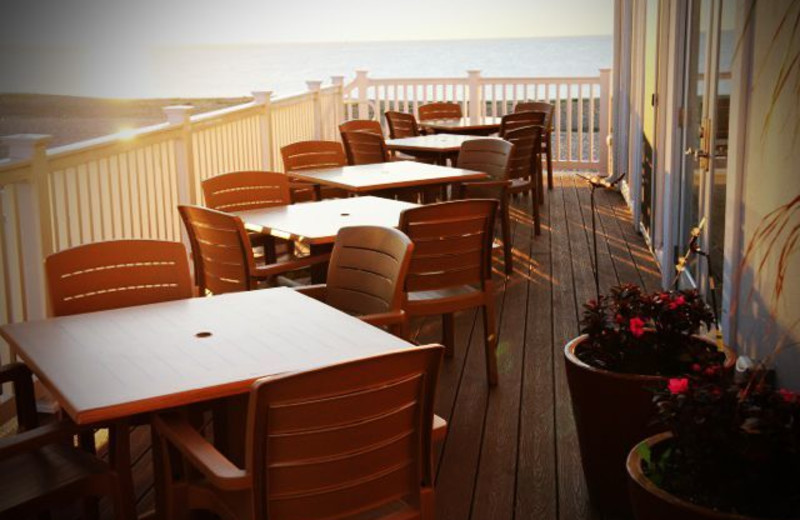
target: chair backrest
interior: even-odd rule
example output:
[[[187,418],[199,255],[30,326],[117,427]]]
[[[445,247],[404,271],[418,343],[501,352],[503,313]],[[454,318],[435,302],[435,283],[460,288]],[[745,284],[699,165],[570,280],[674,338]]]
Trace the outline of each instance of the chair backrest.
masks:
[[[388,152],[384,138],[382,134],[377,134],[367,131],[345,131],[341,134],[349,164],[353,165],[372,164],[386,162],[389,160]]]
[[[52,254],[45,261],[48,289],[54,316],[63,316],[187,298],[193,297],[193,287],[186,248],[181,243],[153,240],[115,240],[78,246]]]
[[[457,167],[486,173],[495,180],[505,180],[507,176],[510,158],[514,146],[505,140],[492,138],[476,139],[465,141],[462,145],[458,156]]]
[[[532,126],[521,127],[507,132],[504,139],[514,145],[512,152],[509,158],[507,174],[509,179],[522,178],[531,176],[533,172],[534,158],[534,154],[539,150],[543,127],[541,126],[532,125]]]
[[[492,199],[467,199],[426,205],[405,210],[401,214],[399,228],[414,242],[414,250],[405,285],[407,292],[433,290],[481,283],[491,278],[491,250],[493,238],[494,219],[498,202]]]
[[[347,163],[347,159],[341,143],[336,141],[301,141],[282,147],[281,151],[285,173],[290,173],[304,170],[330,168],[345,166]]]
[[[238,211],[291,204],[291,198],[288,178],[282,173],[263,171],[238,171],[214,176],[203,181],[202,185],[206,206],[221,211]]]
[[[395,139],[399,138],[420,136],[420,134],[416,119],[413,114],[395,111],[387,111],[385,114],[389,129],[390,138]]]
[[[553,104],[545,102],[520,102],[514,107],[514,112],[527,112],[531,111],[536,112],[543,112],[546,114],[544,124],[545,128],[550,132],[552,129],[552,120],[555,107]]]
[[[356,226],[343,228],[337,234],[328,269],[326,303],[336,308],[357,316],[402,310],[404,285],[413,249],[413,243],[405,234],[395,229],[375,226]]]
[[[278,378],[258,380],[253,384],[249,401],[246,470],[253,477],[255,518],[275,520],[316,520],[352,517],[359,513],[371,511],[404,499],[410,504],[419,503],[423,488],[432,488],[431,432],[433,421],[433,403],[443,351],[440,345],[430,345],[348,362]]]
[[[546,116],[545,112],[527,111],[525,112],[517,112],[503,116],[501,119],[501,123],[499,131],[499,135],[501,138],[505,138],[506,133],[512,130],[526,126],[546,126]]]
[[[367,132],[383,136],[383,130],[380,123],[374,120],[351,120],[341,123],[339,126],[339,133],[359,131]]]
[[[462,107],[459,103],[447,102],[437,102],[418,106],[418,116],[420,121],[442,119],[450,119],[463,117]]]
[[[202,271],[199,277],[201,294],[207,291],[216,294],[249,290],[253,287],[250,274],[255,271],[255,262],[250,241],[242,221],[239,217],[223,212],[198,206],[182,206],[178,208],[191,242],[195,261],[195,267]]]

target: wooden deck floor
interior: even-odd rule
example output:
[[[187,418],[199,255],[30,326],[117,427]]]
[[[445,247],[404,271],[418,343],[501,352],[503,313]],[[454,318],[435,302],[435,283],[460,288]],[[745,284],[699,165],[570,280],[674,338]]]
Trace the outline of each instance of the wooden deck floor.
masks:
[[[440,451],[436,484],[438,520],[577,520],[598,518],[591,511],[585,489],[563,365],[562,349],[566,342],[578,334],[578,318],[582,303],[595,295],[591,264],[591,218],[588,189],[583,181],[570,174],[557,175],[555,189],[545,195],[542,236],[534,237],[530,213],[530,203],[526,198],[516,203],[512,215],[515,272],[507,280],[501,275],[502,265],[497,263],[497,315],[499,322],[499,386],[489,391],[485,380],[481,319],[477,311],[457,315],[456,356],[444,362],[435,411],[451,424],[448,436]],[[597,195],[598,210],[599,264],[601,291],[618,282],[638,283],[651,290],[658,288],[658,270],[642,239],[633,232],[630,214],[618,193],[599,191]],[[149,433],[143,426],[134,432],[135,478],[141,511],[152,508],[152,475],[150,470]],[[431,319],[416,325],[416,339],[421,343],[439,342],[439,321]],[[107,509],[103,518],[112,518]]]

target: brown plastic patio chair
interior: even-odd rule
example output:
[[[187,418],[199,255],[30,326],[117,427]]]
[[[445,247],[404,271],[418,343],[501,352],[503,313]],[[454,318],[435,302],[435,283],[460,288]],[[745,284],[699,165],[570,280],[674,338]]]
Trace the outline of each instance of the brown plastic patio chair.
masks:
[[[420,133],[416,118],[412,114],[396,111],[386,111],[385,115],[388,125],[390,138],[394,139],[419,136]]]
[[[396,229],[373,226],[355,226],[343,228],[338,232],[331,255],[326,284],[297,288],[297,290],[376,326],[387,326],[396,335],[406,338],[406,316],[403,310],[404,286],[414,244],[407,236]]]
[[[134,507],[132,495],[124,496],[116,471],[92,454],[73,446],[72,440],[79,431],[77,426],[67,421],[53,423],[42,426],[38,423],[32,375],[29,369],[22,363],[12,363],[0,367],[0,384],[11,383],[14,390],[18,431],[16,435],[0,438],[0,473],[2,480],[0,487],[0,519],[9,520],[34,517],[49,518],[48,512],[62,510],[71,503],[83,498],[85,518],[97,517],[97,500],[103,496],[109,497],[113,503],[115,518],[133,520]]]
[[[552,104],[545,102],[521,102],[516,105],[515,112],[534,111],[545,113],[544,125],[546,133],[543,137],[541,143],[541,150],[545,155],[547,167],[548,190],[553,189],[552,137],[553,129],[553,116],[555,108]],[[540,202],[543,198],[543,194],[540,193]]]
[[[271,283],[279,275],[326,261],[328,255],[298,258],[257,266],[248,234],[241,219],[231,214],[199,206],[180,205],[178,208],[191,242],[196,267],[201,270],[200,294],[219,294],[257,289],[260,283]]]
[[[388,162],[390,158],[385,142],[384,137],[381,135],[366,131],[345,131],[341,134],[348,160],[349,165],[358,165]]]
[[[285,172],[289,174],[306,170],[341,167],[347,165],[347,159],[342,144],[337,141],[302,141],[290,144],[280,148]],[[326,187],[294,179],[290,176],[293,202],[298,202],[312,200],[320,200],[328,198],[342,198],[347,196],[347,192],[338,188]]]
[[[218,175],[207,179],[202,182],[202,187],[206,206],[212,209],[226,212],[265,208],[288,205],[292,202],[288,178],[284,174],[266,171],[238,171]],[[275,237],[258,233],[249,233],[250,240],[253,247],[263,247],[265,262],[274,263],[277,257],[276,246],[278,242]],[[202,285],[201,281],[198,276],[203,271],[195,263],[195,270],[198,286]],[[291,249],[292,245],[282,241],[283,249]]]
[[[463,117],[462,107],[459,103],[449,102],[437,102],[418,106],[418,116],[420,121],[443,119],[455,119]]]
[[[538,148],[542,133],[542,127],[534,126],[527,126],[508,131],[504,140],[514,145],[509,157],[505,178],[495,177],[501,173],[500,169],[494,168],[489,172],[494,178],[487,182],[469,182],[462,185],[462,197],[496,198],[500,201],[501,221],[503,228],[504,243],[510,233],[510,199],[512,195],[530,193],[533,211],[534,230],[537,236],[541,234],[540,210],[537,194],[538,190],[543,188],[541,176],[541,169],[537,170],[535,161],[538,154]],[[510,251],[504,250],[506,262],[510,260]],[[507,274],[511,273],[510,262],[505,265]],[[504,180],[508,182],[497,182]]]
[[[512,144],[504,140],[487,138],[467,141],[462,145],[458,158],[457,164],[458,168],[483,172],[489,175],[491,180],[479,182],[465,183],[462,187],[462,197],[485,198],[493,198],[498,200],[501,217],[501,227],[504,256],[504,265],[506,274],[511,274],[513,266],[511,247],[509,204],[509,196],[508,189],[511,184],[509,173],[510,162],[514,148]]]
[[[546,115],[544,112],[528,111],[521,111],[506,115],[501,118],[501,124],[498,136],[504,139],[507,132],[519,128],[527,126],[545,126]]]
[[[472,199],[439,203],[408,209],[401,213],[399,228],[414,241],[414,250],[406,281],[406,301],[404,307],[409,317],[436,315],[443,315],[443,341],[448,356],[452,356],[454,348],[454,312],[481,306],[483,315],[487,378],[490,385],[497,385],[496,342],[493,284],[491,276],[491,254],[494,220],[498,201],[490,199]]]
[[[313,520],[355,518],[434,519],[434,485],[432,445],[433,405],[443,348],[439,344],[403,350],[308,371],[256,381],[251,387],[246,425],[246,455],[244,469],[233,464],[178,414],[162,414],[154,417],[154,454],[161,462],[168,518],[186,518],[188,509],[208,509],[225,519],[270,520]],[[178,452],[183,464],[173,465],[169,452]]]
[[[189,298],[194,295],[186,248],[181,243],[155,240],[134,239],[99,242],[82,245],[52,254],[45,259],[48,292],[54,316],[63,316]]]

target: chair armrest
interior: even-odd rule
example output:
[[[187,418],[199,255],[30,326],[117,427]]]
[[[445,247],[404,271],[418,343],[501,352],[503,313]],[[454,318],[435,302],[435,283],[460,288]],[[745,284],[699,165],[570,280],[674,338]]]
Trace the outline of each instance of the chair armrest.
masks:
[[[39,427],[8,437],[0,438],[0,459],[3,459],[34,450],[55,443],[69,440],[80,431],[79,427],[70,421],[59,421]]]
[[[318,264],[330,261],[330,252],[324,254],[304,257],[283,261],[273,264],[257,267],[254,277],[260,279],[270,278],[284,273],[312,266]]]
[[[12,383],[14,392],[17,418],[20,429],[25,430],[35,429],[38,425],[38,418],[36,408],[32,374],[29,368],[23,363],[15,362],[0,366],[0,384],[10,382]]]
[[[173,413],[164,413],[153,416],[152,424],[159,434],[166,439],[199,471],[215,486],[223,490],[242,490],[251,487],[252,480],[250,475],[232,463],[223,455],[184,419]]]
[[[381,326],[402,323],[406,318],[406,313],[402,310],[358,316],[359,319],[374,326]]]
[[[315,285],[310,285],[304,286],[294,287],[295,290],[299,292],[315,299],[323,302],[326,300],[327,292],[327,284],[317,284]]]

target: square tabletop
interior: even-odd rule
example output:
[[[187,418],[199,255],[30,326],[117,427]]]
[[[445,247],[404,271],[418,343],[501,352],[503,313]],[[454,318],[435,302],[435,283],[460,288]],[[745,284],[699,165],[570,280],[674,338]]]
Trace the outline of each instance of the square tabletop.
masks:
[[[394,151],[448,153],[456,153],[460,150],[463,143],[470,140],[486,138],[481,136],[461,134],[454,134],[440,133],[426,135],[386,140],[387,149]]]
[[[408,342],[291,289],[276,288],[167,302],[78,315],[3,325],[0,334],[52,392],[75,422],[81,424],[113,420],[133,415],[247,392],[252,382],[261,377],[309,369],[412,347]]]
[[[447,184],[485,179],[489,176],[485,173],[462,169],[441,166],[411,161],[396,161],[391,162],[292,172],[292,176],[303,181],[341,188],[354,193],[366,193],[371,191],[419,186]]]
[[[413,203],[372,196],[357,197],[317,201],[260,209],[234,212],[244,221],[247,230],[271,235],[312,245],[333,243],[338,232],[342,227],[368,225],[390,227],[398,227],[401,211],[418,206]]]
[[[425,128],[439,132],[466,133],[472,132],[482,134],[495,132],[499,131],[502,117],[484,116],[476,118],[466,116],[460,118],[436,119],[419,121],[419,126]]]

